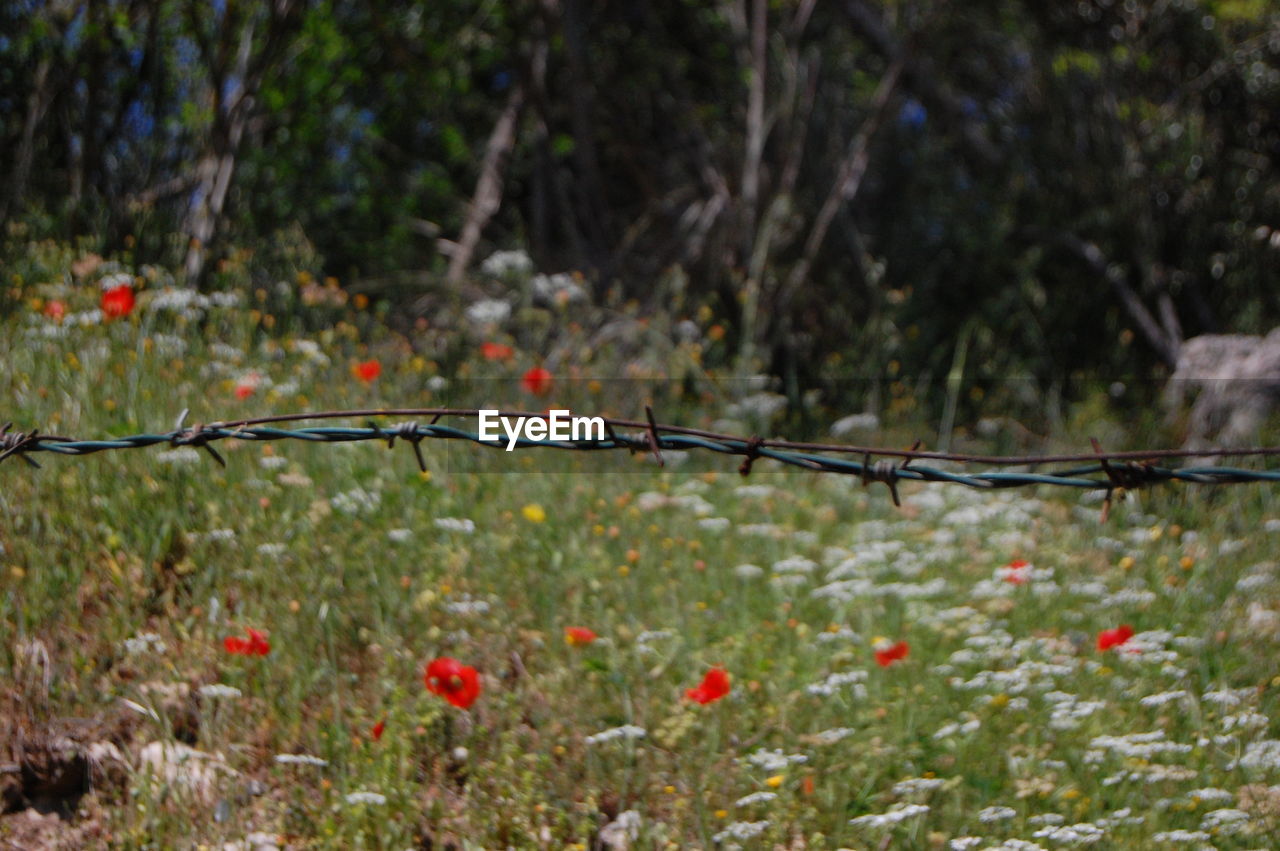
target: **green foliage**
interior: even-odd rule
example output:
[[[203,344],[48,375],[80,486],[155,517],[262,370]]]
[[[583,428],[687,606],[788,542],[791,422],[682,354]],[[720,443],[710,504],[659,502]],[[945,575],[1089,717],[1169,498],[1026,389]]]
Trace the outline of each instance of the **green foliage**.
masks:
[[[816,388],[834,405],[879,408],[895,380],[926,387],[947,373],[960,339],[974,329],[966,370],[978,385],[1027,376],[1043,395],[1068,386],[1073,375],[1155,375],[1171,361],[1181,335],[1266,330],[1277,321],[1271,273],[1276,258],[1277,18],[1262,0],[1048,4],[988,0],[938,11],[866,0],[831,5],[765,3],[763,73],[757,74],[750,4],[463,3],[309,0],[208,9],[192,0],[64,0],[0,8],[0,169],[13,176],[0,191],[5,263],[23,264],[22,245],[34,239],[87,240],[86,249],[169,266],[181,262],[205,218],[209,258],[192,285],[260,287],[245,258],[270,256],[279,233],[301,234],[327,274],[384,297],[397,317],[428,303],[469,212],[494,124],[514,94],[519,114],[511,151],[497,163],[501,195],[471,265],[494,248],[522,247],[545,273],[579,269],[598,305],[610,291],[678,323],[706,307],[725,332],[713,365],[743,374],[762,371],[778,376],[794,403]],[[808,241],[853,139],[870,126],[866,179],[812,247]],[[653,282],[675,271],[693,282],[683,308],[661,303]],[[903,76],[880,115],[871,108],[880,83],[899,55],[908,56]],[[752,152],[751,80],[763,81],[759,152]],[[228,164],[229,196],[209,210],[217,163]]]

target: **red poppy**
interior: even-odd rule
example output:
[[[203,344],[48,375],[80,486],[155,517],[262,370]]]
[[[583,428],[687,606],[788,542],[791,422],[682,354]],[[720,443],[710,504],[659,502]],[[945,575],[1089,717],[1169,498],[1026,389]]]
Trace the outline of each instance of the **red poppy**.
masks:
[[[1118,627],[1100,631],[1097,638],[1097,648],[1100,652],[1123,645],[1135,634],[1133,628],[1126,623]]]
[[[514,354],[514,349],[508,345],[492,342],[485,342],[481,344],[480,351],[483,358],[490,361],[503,360],[508,360],[512,358]]]
[[[355,364],[352,368],[353,375],[361,381],[369,384],[380,376],[382,369],[380,362],[376,359],[372,359]]]
[[[478,671],[473,667],[462,665],[459,661],[448,657],[441,657],[429,662],[424,675],[424,680],[427,690],[444,698],[454,706],[464,709],[468,708],[478,697],[481,689]]]
[[[708,670],[698,687],[687,689],[685,695],[686,699],[705,705],[722,698],[730,692],[731,686],[730,676],[724,668],[718,666]]]
[[[383,718],[376,723],[371,729],[370,733],[371,737],[375,742],[380,740],[385,729],[386,718]]]
[[[1025,584],[1029,582],[1029,578],[1024,571],[1031,565],[1027,561],[1020,559],[1015,559],[1005,566],[1002,572],[1004,581],[1011,584],[1020,585]]]
[[[45,304],[42,312],[46,316],[56,321],[61,321],[65,315],[66,311],[65,304],[59,300],[52,300]]]
[[[522,387],[529,393],[536,396],[543,396],[550,392],[553,382],[553,377],[550,371],[542,367],[535,367],[526,371],[521,380]]]
[[[909,653],[909,644],[905,641],[899,641],[891,645],[887,644],[878,648],[874,652],[875,660],[882,667],[887,667],[907,657]]]
[[[244,400],[252,396],[255,391],[254,385],[248,382],[237,384],[234,390],[235,397],[239,400]]]
[[[101,297],[100,308],[104,316],[108,319],[120,318],[128,315],[133,309],[135,305],[135,298],[133,289],[130,285],[124,284],[104,291]]]
[[[228,653],[251,656],[266,656],[270,651],[270,645],[264,633],[251,628],[246,628],[247,637],[229,636],[224,639],[224,648]]]
[[[564,630],[565,640],[568,645],[573,646],[584,646],[590,644],[598,637],[596,633],[590,629],[585,627],[566,627]]]

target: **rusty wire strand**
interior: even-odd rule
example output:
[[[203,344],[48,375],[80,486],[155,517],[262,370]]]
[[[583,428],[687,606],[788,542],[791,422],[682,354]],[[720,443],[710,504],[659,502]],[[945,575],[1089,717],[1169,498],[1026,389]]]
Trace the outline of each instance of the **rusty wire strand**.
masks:
[[[515,447],[591,451],[623,449],[651,454],[659,464],[664,463],[661,450],[702,450],[745,457],[739,471],[749,475],[755,460],[763,458],[809,470],[857,476],[865,484],[886,483],[896,505],[898,481],[944,482],[982,489],[1051,485],[1106,492],[1105,511],[1113,494],[1170,481],[1204,484],[1280,482],[1280,471],[1215,466],[1174,468],[1155,465],[1156,460],[1214,457],[1271,457],[1280,455],[1280,447],[1197,450],[1167,449],[1103,452],[1095,441],[1093,453],[1032,456],[992,456],[920,450],[919,443],[908,449],[747,438],[681,426],[660,425],[647,407],[645,421],[604,418],[604,438],[565,441],[516,439]],[[385,441],[392,448],[397,438],[411,444],[419,469],[428,469],[419,444],[426,439],[462,440],[492,448],[507,448],[505,439],[487,440],[474,433],[439,422],[445,418],[477,418],[481,410],[445,408],[395,408],[295,413],[184,426],[185,410],[171,432],[92,440],[78,440],[62,436],[0,430],[0,462],[14,454],[33,464],[29,454],[42,451],[77,456],[112,450],[141,448],[158,444],[205,449],[220,465],[226,462],[210,444],[223,439],[254,441],[293,439],[315,442]],[[1032,470],[963,472],[918,465],[922,461],[1033,468],[1049,464],[1076,464],[1080,466],[1046,472]],[[341,418],[366,420],[367,426],[319,426],[280,428],[281,424]],[[431,417],[426,425],[414,419],[387,427],[373,421],[385,417]],[[546,412],[498,411],[505,418],[547,418]],[[857,461],[844,455],[862,456]]]

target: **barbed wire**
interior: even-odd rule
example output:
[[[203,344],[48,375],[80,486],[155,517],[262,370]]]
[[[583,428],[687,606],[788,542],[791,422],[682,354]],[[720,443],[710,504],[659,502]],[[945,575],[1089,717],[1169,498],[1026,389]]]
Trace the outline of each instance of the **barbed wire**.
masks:
[[[1114,494],[1169,482],[1215,485],[1280,481],[1280,470],[1251,470],[1225,466],[1159,467],[1155,461],[1199,458],[1280,456],[1280,447],[1209,449],[1163,449],[1104,452],[1094,439],[1093,453],[1023,456],[980,455],[922,450],[919,442],[909,449],[805,442],[737,436],[681,426],[658,424],[648,406],[644,422],[599,416],[604,435],[572,440],[541,440],[524,437],[494,439],[440,422],[444,419],[477,419],[482,409],[432,408],[391,408],[295,413],[185,426],[185,409],[168,432],[88,440],[38,432],[11,432],[12,422],[0,429],[0,463],[14,455],[37,467],[31,455],[42,451],[71,456],[163,445],[204,449],[220,465],[227,463],[211,444],[223,440],[259,441],[296,440],[322,443],[384,441],[392,448],[398,439],[411,445],[420,470],[428,470],[420,445],[424,439],[461,440],[491,448],[545,448],[582,451],[624,450],[649,453],[663,465],[662,451],[701,450],[744,458],[738,471],[746,477],[760,458],[807,470],[856,476],[865,485],[885,483],[896,506],[901,504],[896,484],[901,481],[947,483],[982,489],[1047,485],[1104,492],[1104,520]],[[922,461],[1032,468],[1028,470],[964,472],[919,465]],[[283,424],[332,419],[365,419],[365,426],[316,426],[281,428]],[[548,412],[486,410],[482,412],[511,420],[551,419]],[[414,418],[388,427],[373,420],[392,417],[431,418],[426,424]],[[1079,465],[1040,473],[1033,468],[1051,464]]]

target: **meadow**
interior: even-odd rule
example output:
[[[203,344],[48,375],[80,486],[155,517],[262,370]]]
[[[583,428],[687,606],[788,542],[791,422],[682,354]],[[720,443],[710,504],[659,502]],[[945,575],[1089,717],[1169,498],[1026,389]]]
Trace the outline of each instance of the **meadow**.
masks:
[[[1280,627],[1280,515],[1269,486],[1156,489],[1116,505],[1104,524],[1096,494],[902,485],[903,507],[847,478],[758,465],[744,480],[733,459],[669,457],[667,467],[621,453],[503,452],[425,441],[423,474],[405,446],[221,441],[225,468],[192,446],[113,451],[80,458],[38,453],[38,471],[11,457],[0,468],[0,564],[0,841],[21,847],[218,848],[714,848],[845,849],[1280,848],[1280,731],[1276,724]],[[557,384],[527,380],[538,362],[516,339],[473,327],[463,371],[345,314],[331,323],[274,313],[253,298],[198,296],[154,283],[111,304],[86,285],[28,296],[0,331],[4,413],[19,428],[88,438],[167,430],[184,407],[191,422],[330,408],[449,404],[544,405],[556,401]],[[696,426],[712,415],[691,404],[665,418]]]

